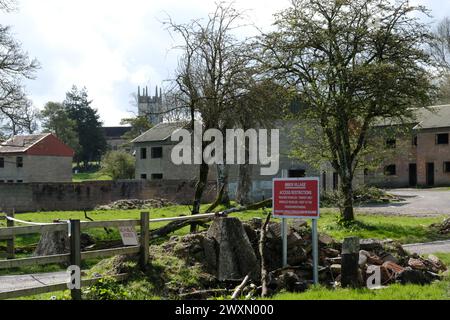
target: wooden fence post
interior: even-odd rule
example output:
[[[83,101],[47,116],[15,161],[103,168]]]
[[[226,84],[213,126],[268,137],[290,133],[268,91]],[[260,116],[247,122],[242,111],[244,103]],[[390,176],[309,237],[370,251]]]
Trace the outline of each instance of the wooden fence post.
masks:
[[[342,247],[342,258],[341,283],[343,288],[349,287],[356,288],[361,286],[359,279],[359,259],[360,239],[357,237],[350,237],[344,239]]]
[[[80,220],[70,220],[70,262],[71,266],[77,266],[81,269],[81,244],[80,240],[81,234]],[[81,288],[76,288],[71,290],[71,294],[72,300],[81,300]]]
[[[7,259],[15,259],[15,238],[13,235],[12,238],[8,239],[7,242]],[[7,227],[14,227],[14,221],[10,220],[7,219]],[[11,212],[6,214],[8,218],[9,217],[14,218],[15,216],[15,210],[14,210]]]
[[[149,212],[142,212],[141,214],[140,229],[140,266],[143,271],[145,271],[146,270],[149,258],[149,232],[150,234],[149,225],[150,216]]]

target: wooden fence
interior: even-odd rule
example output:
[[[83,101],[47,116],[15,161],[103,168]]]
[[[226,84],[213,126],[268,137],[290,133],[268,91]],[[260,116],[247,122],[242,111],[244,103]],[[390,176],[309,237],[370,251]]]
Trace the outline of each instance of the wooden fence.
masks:
[[[140,220],[119,220],[86,222],[78,220],[73,220],[63,223],[39,224],[22,221],[14,218],[14,214],[7,214],[7,228],[0,228],[0,240],[7,240],[7,260],[0,260],[0,269],[18,268],[26,266],[36,265],[57,264],[62,263],[80,267],[83,260],[95,258],[106,258],[118,255],[130,255],[139,254],[139,263],[141,268],[144,269],[148,263],[149,257],[150,227],[150,223],[179,221],[188,220],[196,220],[216,217],[218,214],[205,214],[194,216],[154,219],[151,221],[149,212],[142,212]],[[70,247],[70,253],[50,256],[44,256],[16,259],[14,249],[15,236],[31,234],[41,234],[47,232],[56,232],[59,231],[69,231]],[[112,249],[108,249],[82,252],[80,243],[81,231],[94,228],[133,227],[140,226],[140,240],[138,246],[131,246]],[[68,283],[58,283],[60,284],[49,285],[36,288],[25,289],[8,292],[0,292],[0,300],[52,292],[68,289]],[[81,300],[81,289],[73,289],[71,292],[72,299],[77,300]],[[81,285],[90,285],[102,278],[95,279],[83,280]],[[33,225],[21,226],[15,226],[15,222],[27,223]],[[116,277],[119,280],[124,280],[127,275],[120,275]]]

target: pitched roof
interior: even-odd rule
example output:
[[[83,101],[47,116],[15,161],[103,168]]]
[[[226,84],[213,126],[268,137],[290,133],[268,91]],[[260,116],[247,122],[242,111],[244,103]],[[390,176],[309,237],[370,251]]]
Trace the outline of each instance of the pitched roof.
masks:
[[[46,134],[28,135],[14,136],[8,140],[0,143],[0,153],[24,153],[33,146],[51,134],[48,133]]]
[[[126,134],[128,132],[132,130],[132,127],[102,127],[103,131],[106,138],[120,138]]]
[[[185,128],[188,124],[188,122],[176,122],[172,123],[163,123],[159,124],[147,131],[143,134],[132,141],[133,143],[150,142],[165,141],[170,138],[175,131]]]
[[[427,108],[423,108],[418,111],[416,116],[417,124],[415,128],[416,130],[423,129],[446,128],[450,128],[450,105],[440,105],[438,106],[432,106]]]

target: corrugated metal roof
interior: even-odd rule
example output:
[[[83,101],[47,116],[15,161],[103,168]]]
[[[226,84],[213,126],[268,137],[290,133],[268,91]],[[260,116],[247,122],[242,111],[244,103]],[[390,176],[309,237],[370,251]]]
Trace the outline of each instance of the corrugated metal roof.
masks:
[[[176,122],[172,123],[163,123],[159,124],[147,131],[143,134],[132,141],[134,143],[147,142],[151,142],[164,141],[170,138],[173,132],[180,129],[184,128],[190,123],[186,122]]]
[[[15,136],[4,142],[0,143],[0,153],[24,153],[33,146],[49,135],[51,133],[45,133],[47,134],[27,135]]]

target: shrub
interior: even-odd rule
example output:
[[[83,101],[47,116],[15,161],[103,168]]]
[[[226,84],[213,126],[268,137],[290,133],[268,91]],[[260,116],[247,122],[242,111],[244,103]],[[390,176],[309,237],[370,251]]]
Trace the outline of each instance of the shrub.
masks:
[[[126,179],[133,179],[135,174],[135,158],[131,155],[125,152],[121,151],[113,151],[107,153],[104,157],[102,161],[102,166],[101,173],[110,176],[113,180]]]

